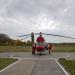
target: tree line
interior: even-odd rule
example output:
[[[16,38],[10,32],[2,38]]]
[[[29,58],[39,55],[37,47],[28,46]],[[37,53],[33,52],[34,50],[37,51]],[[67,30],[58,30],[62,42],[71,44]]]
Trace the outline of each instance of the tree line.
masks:
[[[11,46],[9,45],[14,46],[31,46],[32,44],[30,40],[24,41],[18,40],[20,39],[15,40],[10,38],[8,35],[4,34],[0,34],[0,46],[4,45],[7,46]],[[51,43],[54,45],[75,45],[75,41],[74,43],[72,42],[70,43]]]
[[[0,34],[0,46],[4,45],[7,46],[11,46],[9,45],[14,46],[25,46],[23,45],[27,46],[25,45],[31,45],[31,41],[30,40],[26,41],[24,41],[24,42],[18,39],[16,40],[12,39],[6,34]]]

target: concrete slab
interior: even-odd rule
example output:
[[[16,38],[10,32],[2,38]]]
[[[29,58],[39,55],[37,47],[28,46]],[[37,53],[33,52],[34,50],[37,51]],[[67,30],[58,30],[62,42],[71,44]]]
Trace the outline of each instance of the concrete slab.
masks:
[[[71,59],[75,59],[75,52],[52,52],[51,55],[50,55],[46,53],[42,53],[41,57],[42,56],[46,58],[57,59],[62,58]],[[12,52],[14,53],[10,52],[6,52],[8,53],[0,53],[0,58],[14,58],[12,57],[17,58],[37,58],[39,56],[38,54],[38,52],[35,56],[31,54],[31,52],[23,53],[18,53]]]
[[[35,63],[35,61],[30,61],[32,60],[28,61],[30,60],[26,61],[27,60],[21,60],[20,62],[12,66],[4,71],[0,73],[0,75],[31,75],[31,73]]]
[[[54,59],[45,59],[47,58],[43,59],[45,58],[42,59],[42,57],[37,58],[39,59],[23,59],[18,63],[12,66],[1,72],[0,71],[0,75],[67,75],[65,73],[61,68],[56,62]]]
[[[33,70],[31,75],[66,75],[63,71],[55,61],[56,60],[38,60],[38,62],[36,64],[34,69]]]
[[[60,58],[75,59],[75,53],[71,53],[73,52],[69,53],[52,53],[51,55],[45,54],[40,55],[42,56],[37,55],[39,54],[33,55],[30,53],[0,53],[0,57],[4,57],[15,58],[21,59],[22,60],[18,63],[14,65],[2,72],[0,72],[0,75],[67,75],[57,63],[56,60]]]

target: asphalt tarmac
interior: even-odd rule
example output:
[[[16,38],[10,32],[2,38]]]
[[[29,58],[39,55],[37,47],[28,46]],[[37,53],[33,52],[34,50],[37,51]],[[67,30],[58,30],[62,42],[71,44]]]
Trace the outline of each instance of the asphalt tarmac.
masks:
[[[7,57],[11,58],[15,58],[19,60],[15,63],[11,65],[0,71],[0,75],[69,75],[69,74],[64,68],[59,65],[61,64],[58,64],[58,60],[57,62],[58,58],[74,59],[75,59],[75,53],[52,53],[51,55],[45,54],[43,53],[40,57],[38,54],[34,55],[31,55],[31,53],[0,53],[0,57],[3,58],[7,58]]]

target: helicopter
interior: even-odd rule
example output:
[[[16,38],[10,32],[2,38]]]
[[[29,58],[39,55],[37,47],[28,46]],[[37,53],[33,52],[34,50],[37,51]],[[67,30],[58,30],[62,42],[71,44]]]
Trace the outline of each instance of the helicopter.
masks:
[[[52,36],[65,37],[63,38],[75,39],[75,38],[66,36],[59,35],[51,34],[44,33],[40,32],[41,33],[35,33],[31,32],[31,34],[29,34],[18,36],[19,37],[26,37],[21,40],[31,37],[32,49],[32,55],[35,55],[36,51],[41,55],[42,52],[48,51],[49,54],[51,54],[52,44],[50,43],[46,43],[44,37],[41,35],[45,35],[50,36],[48,35]],[[39,38],[38,36],[35,43],[34,41],[34,35],[39,35]]]

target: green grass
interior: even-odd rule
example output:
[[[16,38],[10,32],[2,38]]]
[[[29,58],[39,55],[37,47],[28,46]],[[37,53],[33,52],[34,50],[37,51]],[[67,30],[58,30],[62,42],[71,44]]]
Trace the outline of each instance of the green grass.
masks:
[[[0,46],[0,52],[30,52],[31,50],[31,46]]]
[[[75,60],[67,60],[63,58],[58,60],[64,67],[71,75],[75,75]]]
[[[54,45],[52,49],[53,52],[75,52],[75,45]]]
[[[7,58],[0,58],[0,70],[13,63],[13,62],[17,61],[17,59],[13,59]]]
[[[0,46],[0,52],[31,52],[32,48],[31,46]],[[75,45],[53,45],[52,51],[55,52],[75,52]]]

